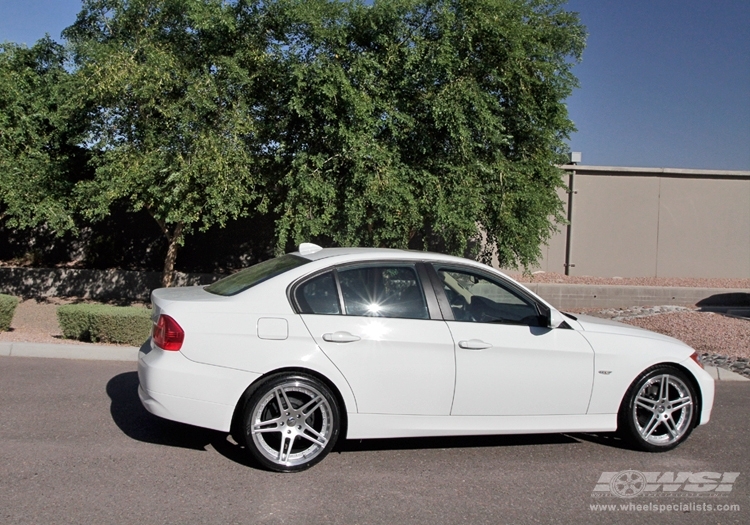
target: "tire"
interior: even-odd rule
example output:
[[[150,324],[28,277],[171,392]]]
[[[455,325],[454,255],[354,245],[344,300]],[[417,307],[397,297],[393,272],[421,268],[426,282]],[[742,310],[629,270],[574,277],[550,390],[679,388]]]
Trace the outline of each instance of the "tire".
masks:
[[[667,365],[660,365],[644,372],[632,383],[625,396],[618,417],[618,431],[636,447],[649,452],[663,452],[675,448],[689,436],[696,424],[698,413],[698,397],[692,381],[680,369]]]
[[[340,429],[340,415],[338,403],[328,387],[315,378],[300,374],[281,374],[271,377],[254,391],[247,403],[243,417],[243,435],[247,450],[265,468],[279,472],[295,472],[305,470],[322,460],[334,446],[338,438]]]

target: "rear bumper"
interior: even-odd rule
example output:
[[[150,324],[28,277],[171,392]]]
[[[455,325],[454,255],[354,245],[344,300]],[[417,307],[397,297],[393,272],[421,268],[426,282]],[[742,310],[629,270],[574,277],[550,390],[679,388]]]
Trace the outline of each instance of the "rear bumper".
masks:
[[[193,362],[185,357],[181,352],[165,351],[151,344],[151,349],[139,352],[138,360],[139,396],[144,407],[153,414],[164,418],[201,427],[224,431],[229,431],[236,404],[248,386],[260,376],[259,374]]]

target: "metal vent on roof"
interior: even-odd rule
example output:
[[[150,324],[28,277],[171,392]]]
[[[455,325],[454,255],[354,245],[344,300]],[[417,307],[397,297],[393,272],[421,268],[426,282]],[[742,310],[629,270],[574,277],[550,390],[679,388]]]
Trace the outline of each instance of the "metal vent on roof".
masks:
[[[307,255],[315,253],[323,249],[322,247],[312,243],[303,243],[299,245],[299,253],[302,255]]]

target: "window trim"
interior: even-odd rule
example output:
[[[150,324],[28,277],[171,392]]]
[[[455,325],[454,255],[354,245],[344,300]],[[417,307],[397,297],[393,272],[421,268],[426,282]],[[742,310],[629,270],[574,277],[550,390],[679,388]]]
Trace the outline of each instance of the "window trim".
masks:
[[[431,261],[427,266],[430,271],[432,285],[440,303],[443,316],[446,321],[464,322],[456,320],[450,307],[450,303],[443,288],[443,282],[438,273],[439,270],[452,270],[465,273],[475,273],[492,282],[499,283],[535,307],[537,311],[537,315],[549,319],[550,313],[550,309],[535,297],[511,281],[505,279],[502,275],[498,275],[479,268],[452,263],[444,263],[437,261]],[[512,323],[516,326],[530,326],[525,324],[520,324]]]
[[[292,307],[296,314],[300,315],[304,313],[306,315],[325,315],[330,316],[343,315],[343,305],[342,298],[337,276],[334,269],[329,267],[315,272],[311,274],[304,276],[291,284],[287,289],[287,297]],[[302,311],[303,309],[297,299],[297,293],[303,285],[327,273],[331,273],[333,278],[334,284],[336,288],[338,301],[339,313],[326,314],[306,313]]]
[[[362,317],[347,314],[338,272],[351,269],[386,266],[391,267],[406,267],[414,269],[418,284],[421,288],[428,312],[428,318],[420,319],[397,317],[388,317],[383,319],[425,320],[444,320],[442,309],[439,305],[439,298],[435,293],[435,287],[429,270],[430,266],[430,261],[403,259],[388,259],[384,260],[358,261],[348,262],[330,266],[301,277],[290,284],[287,289],[287,298],[295,313],[303,316],[302,310],[296,298],[297,289],[307,282],[327,272],[333,273],[339,304],[340,314],[310,314],[304,313],[304,315],[327,315],[333,316],[338,315],[350,317]]]

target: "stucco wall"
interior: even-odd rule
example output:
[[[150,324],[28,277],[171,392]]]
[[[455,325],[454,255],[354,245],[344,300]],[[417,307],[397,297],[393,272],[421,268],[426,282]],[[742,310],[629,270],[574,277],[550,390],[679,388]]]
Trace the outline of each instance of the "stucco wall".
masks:
[[[565,166],[568,185],[573,176],[573,210],[571,222],[569,273],[575,275],[638,277],[707,277],[750,278],[750,172],[584,166]],[[565,225],[559,225],[560,230],[543,249],[543,257],[538,268],[545,271],[564,273],[566,268],[566,247],[568,231]],[[561,194],[566,206],[567,214],[567,195]]]

